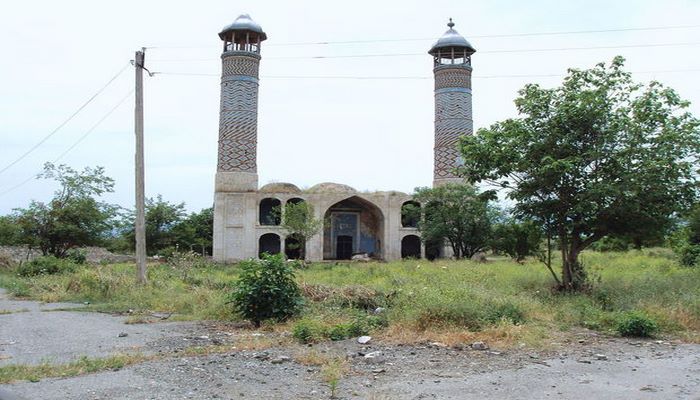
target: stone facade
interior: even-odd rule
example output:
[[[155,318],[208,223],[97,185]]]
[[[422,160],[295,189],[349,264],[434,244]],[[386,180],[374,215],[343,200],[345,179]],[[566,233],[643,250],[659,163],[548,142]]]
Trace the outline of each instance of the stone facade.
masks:
[[[306,260],[317,261],[338,258],[338,236],[343,236],[343,228],[333,224],[344,216],[349,218],[352,254],[367,253],[372,257],[378,259],[393,260],[401,258],[401,243],[408,236],[420,236],[416,228],[402,226],[401,210],[404,203],[412,199],[409,195],[399,192],[384,192],[360,193],[344,185],[326,183],[317,185],[306,191],[302,191],[290,184],[270,184],[254,192],[216,193],[216,203],[225,205],[215,208],[215,220],[222,223],[215,224],[214,239],[214,260],[229,261],[256,258],[266,247],[265,239],[275,234],[279,243],[277,252],[285,252],[286,232],[274,222],[265,221],[265,208],[260,206],[267,200],[272,199],[279,201],[279,205],[283,205],[292,200],[300,199],[309,203],[313,206],[315,218],[326,221],[323,232],[306,241]],[[274,188],[286,185],[287,190],[279,191]],[[351,226],[354,218],[356,226]]]
[[[348,259],[355,254],[366,254],[374,259],[395,260],[404,257],[430,257],[449,256],[449,252],[439,246],[426,249],[414,222],[405,218],[402,212],[405,205],[414,203],[410,195],[396,191],[364,193],[342,184],[322,183],[304,191],[289,183],[272,183],[258,189],[256,157],[257,145],[258,74],[260,59],[260,43],[268,37],[248,15],[242,15],[218,35],[223,41],[220,120],[218,162],[215,184],[213,257],[218,261],[233,261],[256,258],[262,253],[286,253],[290,258],[295,256],[295,245],[280,226],[279,219],[270,211],[289,202],[305,201],[312,205],[315,218],[325,221],[321,233],[307,239],[304,247],[306,261]],[[453,30],[450,21],[450,29],[431,50],[435,60],[435,110],[434,185],[462,180],[453,171],[461,162],[457,147],[459,136],[472,133],[471,84],[470,45]],[[446,56],[432,51],[437,48],[450,50],[451,63],[441,64]],[[462,63],[453,62],[461,56]]]

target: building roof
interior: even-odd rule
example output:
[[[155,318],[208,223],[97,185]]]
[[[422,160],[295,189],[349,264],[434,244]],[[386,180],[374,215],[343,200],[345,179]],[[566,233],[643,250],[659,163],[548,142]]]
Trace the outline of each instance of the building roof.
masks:
[[[254,32],[260,34],[260,40],[266,40],[267,37],[261,26],[257,23],[247,14],[241,14],[233,23],[223,28],[219,35],[222,40],[224,40],[227,33],[233,31],[250,32]]]
[[[308,192],[313,193],[355,193],[356,191],[355,189],[347,185],[329,182],[323,182],[325,183],[320,183],[308,189]]]
[[[265,185],[259,189],[259,192],[264,193],[278,193],[299,194],[303,192],[295,185],[290,183],[284,182],[275,182],[271,183]]]
[[[473,54],[476,50],[466,39],[453,28],[455,24],[453,23],[451,17],[448,24],[449,29],[434,43],[428,53],[432,55],[435,55],[439,49],[450,49],[448,48],[462,49],[467,48],[469,55]]]

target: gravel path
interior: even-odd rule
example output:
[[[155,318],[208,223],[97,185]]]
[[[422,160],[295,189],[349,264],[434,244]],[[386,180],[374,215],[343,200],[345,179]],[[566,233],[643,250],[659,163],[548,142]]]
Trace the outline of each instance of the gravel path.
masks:
[[[234,327],[200,323],[162,323],[143,325],[123,325],[123,318],[83,312],[41,311],[47,307],[34,302],[13,302],[0,298],[0,309],[30,310],[0,316],[0,340],[6,342],[8,335],[17,339],[14,345],[0,345],[0,354],[11,354],[14,362],[30,363],[48,356],[61,362],[85,354],[99,356],[136,346],[146,353],[165,352],[167,357],[114,371],[63,379],[45,379],[38,383],[20,382],[0,386],[0,400],[5,390],[29,399],[64,400],[231,399],[329,399],[331,392],[321,367],[299,364],[304,355],[338,356],[346,360],[347,370],[338,385],[336,398],[349,399],[581,399],[683,399],[700,400],[700,345],[652,340],[631,340],[607,337],[588,331],[569,334],[545,350],[536,351],[521,349],[476,351],[468,347],[452,348],[436,343],[417,345],[386,345],[373,340],[367,345],[361,345],[352,340],[307,346],[276,347],[265,350],[234,350],[225,354],[181,357],[174,356],[183,346],[235,343],[243,336],[251,337],[251,332]],[[127,337],[117,338],[119,332],[130,332]]]
[[[168,338],[186,336],[189,328],[196,324],[179,322],[169,323],[129,325],[124,323],[126,318],[107,314],[78,311],[51,311],[56,309],[79,308],[83,305],[70,303],[56,303],[46,304],[38,302],[9,300],[4,290],[0,288],[0,309],[10,313],[0,314],[0,366],[11,364],[37,364],[42,362],[63,363],[73,361],[81,356],[104,357],[120,352],[139,351],[147,354],[155,350],[146,344]]]

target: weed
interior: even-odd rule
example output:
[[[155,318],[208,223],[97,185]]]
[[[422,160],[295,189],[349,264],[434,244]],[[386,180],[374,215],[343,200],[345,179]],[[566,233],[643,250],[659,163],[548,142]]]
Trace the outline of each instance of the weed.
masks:
[[[4,366],[0,366],[0,384],[6,384],[16,381],[27,380],[31,382],[37,382],[44,378],[57,377],[69,377],[102,371],[111,370],[117,370],[129,365],[148,360],[147,356],[140,354],[119,354],[104,358],[91,358],[84,356],[71,363],[58,365],[46,363],[38,365],[23,365],[13,364]]]
[[[620,316],[620,317],[617,323],[616,329],[619,334],[623,336],[640,337],[652,337],[658,330],[658,323],[645,314],[640,312],[629,312]]]

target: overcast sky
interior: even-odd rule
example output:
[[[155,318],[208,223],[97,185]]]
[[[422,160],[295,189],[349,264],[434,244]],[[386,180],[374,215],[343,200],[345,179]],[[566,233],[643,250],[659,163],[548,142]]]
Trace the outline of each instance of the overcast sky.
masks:
[[[433,109],[432,58],[425,52],[446,29],[447,18],[453,17],[457,29],[478,51],[473,57],[474,120],[476,129],[516,115],[513,103],[517,90],[532,81],[550,87],[559,84],[568,67],[586,68],[619,54],[627,57],[627,67],[638,81],[658,80],[676,89],[683,97],[693,102],[692,112],[700,114],[700,1],[609,1],[303,1],[60,1],[5,1],[0,16],[0,81],[1,169],[14,162],[53,131],[134,57],[132,52],[146,45],[146,66],[152,71],[203,75],[157,75],[145,81],[146,194],[185,204],[193,211],[212,205],[218,129],[219,82],[221,45],[217,33],[241,13],[248,13],[263,27],[269,38],[262,46],[258,142],[259,185],[282,180],[305,188],[324,181],[344,183],[361,190],[398,190],[406,192],[432,183]],[[0,175],[0,215],[28,204],[31,199],[48,200],[55,187],[45,181],[27,180],[40,171],[44,162],[57,160],[78,169],[100,165],[116,180],[116,191],[104,200],[127,207],[133,206],[133,95],[80,142],[80,138],[133,89],[133,68],[129,67],[77,116],[35,150]],[[585,31],[618,30],[610,32],[511,36],[517,34]],[[348,56],[352,55],[385,55],[374,57],[313,58],[319,56]],[[342,79],[338,77],[381,77],[385,79]],[[676,29],[619,30],[684,26]]]

